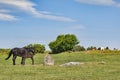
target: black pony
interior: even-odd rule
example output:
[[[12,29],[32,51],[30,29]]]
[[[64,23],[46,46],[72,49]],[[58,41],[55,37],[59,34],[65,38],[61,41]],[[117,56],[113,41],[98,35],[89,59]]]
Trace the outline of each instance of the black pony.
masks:
[[[25,59],[27,58],[31,58],[32,62],[32,65],[34,65],[34,58],[33,60],[34,53],[34,49],[32,47],[28,48],[24,47],[25,48],[15,48],[11,49],[11,50],[8,56],[5,60],[8,60],[13,53],[13,59],[12,57],[13,63],[13,65],[17,65],[15,63],[15,61],[17,57],[17,56],[22,57],[21,64],[24,65],[25,63]]]

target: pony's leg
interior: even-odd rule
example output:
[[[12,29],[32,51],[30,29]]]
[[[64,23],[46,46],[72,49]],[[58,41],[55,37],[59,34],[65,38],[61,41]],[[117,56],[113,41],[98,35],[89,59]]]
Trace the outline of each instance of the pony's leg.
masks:
[[[21,64],[23,64],[23,58],[22,56]]]
[[[26,58],[22,57],[21,64],[24,65],[25,65],[25,59]]]
[[[32,65],[34,65],[34,61],[33,57],[31,57],[32,63]]]
[[[15,61],[17,57],[17,56],[14,55],[12,59],[13,61],[13,65],[17,65],[15,63]]]

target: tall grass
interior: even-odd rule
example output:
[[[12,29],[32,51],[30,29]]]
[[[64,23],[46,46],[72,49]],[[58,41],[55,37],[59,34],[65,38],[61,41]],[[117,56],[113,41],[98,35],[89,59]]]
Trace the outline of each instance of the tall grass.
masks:
[[[35,65],[31,65],[31,61],[30,59],[26,59],[26,65],[22,66],[20,63],[21,58],[19,57],[17,58],[16,63],[17,65],[14,66],[13,67],[11,58],[7,61],[3,60],[8,56],[6,54],[2,55],[0,55],[0,80],[120,80],[120,54],[90,54],[86,52],[75,52],[69,53],[65,52],[67,53],[55,54],[51,54],[55,61],[55,66],[44,66],[43,63],[43,59],[45,55],[46,54],[36,54],[34,58],[35,58]],[[66,63],[68,62],[72,62],[70,61],[82,62],[86,63],[84,64],[75,66],[63,67],[62,67],[58,65]],[[105,63],[103,64],[99,64],[104,61]]]

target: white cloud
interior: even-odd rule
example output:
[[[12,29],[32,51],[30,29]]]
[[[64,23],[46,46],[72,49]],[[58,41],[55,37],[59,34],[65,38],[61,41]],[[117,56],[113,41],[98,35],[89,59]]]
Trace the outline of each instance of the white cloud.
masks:
[[[14,16],[8,14],[2,13],[0,13],[0,20],[9,21],[17,20],[18,19]]]
[[[96,5],[101,5],[110,6],[114,6],[118,7],[119,4],[120,6],[120,3],[119,3],[114,0],[74,0],[81,3],[84,3]]]
[[[44,14],[39,13],[37,16],[37,17],[42,18],[54,20],[59,21],[71,22],[76,21],[70,18],[59,16],[54,15]]]
[[[53,14],[51,12],[45,11],[40,11],[41,14]]]
[[[26,11],[26,12],[31,14],[39,18],[50,19],[51,20],[64,21],[70,22],[75,21],[73,19],[66,17],[56,15],[58,16],[54,15],[53,15],[42,13],[40,13],[40,12],[36,10],[37,9],[33,7],[37,5],[36,4],[28,0],[0,0],[0,4],[10,5],[9,7],[9,9],[11,5],[12,9],[13,7],[21,10],[22,11]]]
[[[4,9],[0,9],[0,20],[7,21],[13,21],[18,20],[15,16],[8,14],[10,11],[11,13],[11,11]]]

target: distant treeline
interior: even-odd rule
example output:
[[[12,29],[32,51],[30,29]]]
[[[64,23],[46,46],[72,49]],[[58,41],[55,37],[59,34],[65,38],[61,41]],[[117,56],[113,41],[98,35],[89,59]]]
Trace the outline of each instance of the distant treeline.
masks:
[[[102,51],[100,50],[104,51],[102,50],[106,51],[105,50],[109,51],[110,50],[111,51],[109,47],[104,47],[106,48],[102,47],[99,47],[91,46],[87,48],[86,49],[83,45],[82,47],[79,43],[81,42],[77,39],[76,35],[72,34],[61,34],[63,35],[58,35],[56,39],[50,42],[48,45],[51,51],[50,52],[55,54],[63,52],[71,51],[75,52],[82,51],[86,51],[95,50]],[[29,44],[23,47],[33,47],[35,51],[35,53],[44,53],[46,50],[44,45],[40,44]],[[9,49],[0,49],[0,53],[4,53],[2,54],[7,53],[11,50]],[[115,48],[112,50],[116,51],[120,51]]]
[[[2,54],[9,53],[10,49],[8,49],[0,48],[0,54]]]

